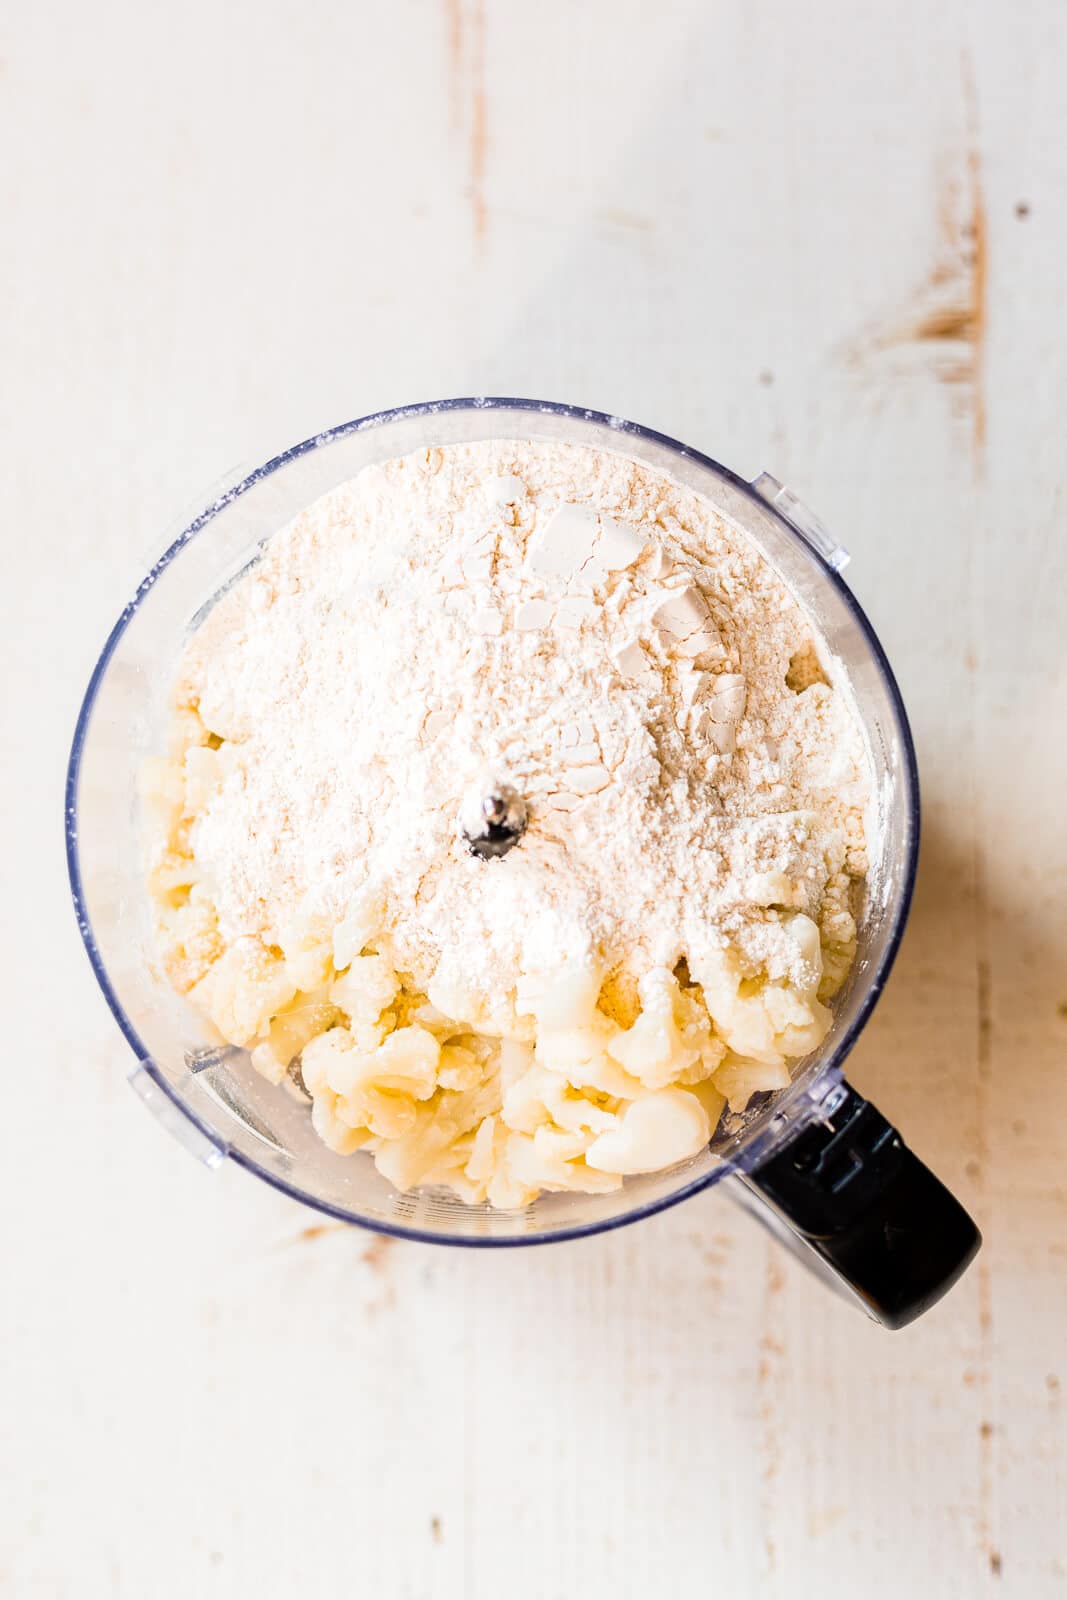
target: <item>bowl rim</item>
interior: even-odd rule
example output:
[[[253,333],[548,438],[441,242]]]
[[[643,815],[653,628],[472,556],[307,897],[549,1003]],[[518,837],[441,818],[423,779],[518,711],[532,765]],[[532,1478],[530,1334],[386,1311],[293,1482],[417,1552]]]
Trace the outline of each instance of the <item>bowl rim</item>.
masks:
[[[356,432],[369,431],[395,422],[459,411],[536,413],[606,426],[624,438],[629,435],[653,443],[722,477],[780,526],[838,593],[880,672],[895,721],[901,758],[906,819],[905,856],[888,936],[853,1019],[819,1067],[818,1081],[830,1088],[842,1077],[842,1063],[858,1039],[882,993],[899,949],[914,893],[920,838],[920,793],[915,746],[899,686],[877,634],[848,585],[820,551],[747,481],[712,457],[658,431],[613,414],[563,403],[504,396],[464,396],[411,404],[370,413],[305,438],[249,472],[238,471],[182,529],[153,564],[111,628],[90,675],[76,721],[65,779],[65,844],[69,883],[78,926],[95,978],[117,1024],[144,1072],[216,1152],[292,1199],[330,1217],[373,1232],[424,1243],[472,1248],[516,1247],[569,1241],[611,1231],[669,1209],[737,1171],[754,1167],[780,1138],[773,1125],[756,1130],[743,1144],[743,1159],[711,1169],[667,1194],[594,1222],[511,1235],[449,1236],[406,1224],[369,1219],[316,1197],[259,1164],[255,1158],[226,1143],[177,1092],[146,1049],[113,988],[95,940],[85,898],[78,848],[78,788],[82,755],[99,689],[118,643],[161,572],[218,513],[257,484],[303,456]]]

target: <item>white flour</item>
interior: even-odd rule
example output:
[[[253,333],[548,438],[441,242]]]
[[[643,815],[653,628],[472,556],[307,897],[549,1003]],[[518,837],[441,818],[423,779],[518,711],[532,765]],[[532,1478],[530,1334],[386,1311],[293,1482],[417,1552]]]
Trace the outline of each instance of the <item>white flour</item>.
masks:
[[[320,913],[331,925],[370,905],[380,951],[422,991],[436,973],[490,1003],[527,974],[585,958],[638,975],[727,941],[773,978],[805,979],[775,907],[797,907],[817,919],[865,869],[861,816],[869,784],[861,736],[841,695],[822,682],[799,693],[785,683],[792,658],[811,644],[811,626],[753,546],[695,494],[622,456],[552,443],[494,442],[424,451],[367,471],[315,503],[272,539],[257,567],[220,600],[186,650],[178,694],[226,744],[227,777],[192,826],[191,847],[217,907],[223,939],[256,933],[272,946],[295,917]],[[531,818],[523,840],[500,861],[472,857],[458,832],[462,803],[499,777],[525,797]]]

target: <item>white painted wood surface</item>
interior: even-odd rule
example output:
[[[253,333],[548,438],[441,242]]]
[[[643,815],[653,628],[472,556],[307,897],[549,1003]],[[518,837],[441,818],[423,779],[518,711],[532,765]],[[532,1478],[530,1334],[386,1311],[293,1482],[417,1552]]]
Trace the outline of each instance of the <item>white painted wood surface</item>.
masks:
[[[4,919],[8,1108],[1,1166],[4,1296],[0,1594],[24,1597],[441,1596],[451,1600],[637,1595],[1045,1600],[1066,1590],[1064,1395],[1067,1378],[1067,605],[1067,343],[1064,338],[1067,14],[1059,0],[858,7],[843,0],[609,0],[332,6],[285,0],[66,3],[5,7],[0,22],[3,511]],[[912,1331],[889,1337],[835,1302],[715,1194],[593,1243],[489,1256],[383,1243],[328,1227],[235,1170],[209,1176],[153,1125],[123,1083],[129,1061],[84,960],[65,894],[59,791],[75,709],[98,646],[165,527],[225,469],[340,419],[401,401],[471,391],[537,394],[621,412],[693,442],[747,473],[768,466],[814,505],[855,553],[850,577],[897,666],[918,738],[928,818],[917,903],[897,971],[852,1071],[980,1217],[987,1247],[957,1292]]]

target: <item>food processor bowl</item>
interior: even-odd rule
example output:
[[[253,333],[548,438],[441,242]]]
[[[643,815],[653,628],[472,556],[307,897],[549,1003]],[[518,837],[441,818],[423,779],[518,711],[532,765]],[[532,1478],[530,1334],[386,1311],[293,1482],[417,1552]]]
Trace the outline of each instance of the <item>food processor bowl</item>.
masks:
[[[93,671],[76,726],[67,780],[66,831],[71,886],[80,929],[96,977],[133,1054],[131,1080],[147,1105],[209,1167],[230,1159],[292,1197],[344,1221],[417,1240],[488,1247],[565,1240],[639,1220],[727,1178],[736,1194],[882,1322],[896,1327],[926,1309],[962,1271],[980,1243],[973,1223],[887,1124],[843,1079],[842,1065],[881,993],[897,950],[911,898],[918,849],[919,799],[914,749],[897,685],[873,629],[839,574],[847,557],[794,495],[766,473],[749,483],[695,450],[624,419],[558,404],[479,397],[422,404],[368,416],[314,436],[228,484],[167,545],[114,625]],[[153,909],[146,886],[137,793],[141,763],[163,748],[172,678],[185,640],[221,591],[256,560],[265,542],[310,502],[373,463],[422,448],[508,437],[563,441],[623,453],[699,492],[754,542],[813,620],[839,686],[849,693],[869,750],[873,782],[868,828],[871,868],[859,917],[858,953],[822,1047],[798,1066],[788,1089],[758,1098],[743,1116],[726,1117],[705,1152],[670,1170],[632,1177],[612,1194],[550,1193],[518,1213],[468,1206],[444,1191],[396,1192],[366,1155],[336,1156],[313,1133],[307,1102],[259,1077],[245,1051],[211,1042],[207,1025],[161,974],[153,945]]]

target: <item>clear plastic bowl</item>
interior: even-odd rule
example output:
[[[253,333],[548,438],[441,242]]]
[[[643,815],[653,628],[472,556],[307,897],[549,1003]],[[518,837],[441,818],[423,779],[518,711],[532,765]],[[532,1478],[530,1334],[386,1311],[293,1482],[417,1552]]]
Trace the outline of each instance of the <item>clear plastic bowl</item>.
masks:
[[[840,1068],[884,985],[904,927],[916,866],[920,812],[915,756],[900,695],[880,643],[838,572],[846,558],[794,496],[766,474],[749,484],[699,452],[622,419],[560,405],[512,399],[473,398],[418,405],[353,421],[298,444],[216,494],[155,563],[110,633],[91,677],[77,723],[68,773],[66,822],[70,880],[80,928],[97,979],[134,1056],[132,1079],[146,1100],[187,1144],[211,1165],[228,1158],[294,1198],[335,1217],[413,1239],[487,1246],[525,1244],[571,1238],[645,1217],[735,1173],[756,1173],[809,1127],[831,1129],[845,1092]],[[254,559],[264,542],[302,508],[367,465],[425,446],[513,437],[572,441],[622,453],[667,473],[703,495],[753,539],[811,617],[830,651],[844,667],[870,751],[875,791],[872,868],[860,923],[859,952],[824,1046],[800,1066],[790,1087],[722,1127],[707,1151],[671,1171],[631,1178],[611,1195],[550,1194],[518,1214],[468,1207],[443,1192],[396,1193],[366,1157],[331,1154],[312,1131],[307,1107],[256,1075],[244,1051],[211,1047],[196,1013],[158,975],[151,947],[151,912],[144,882],[136,791],[143,758],[163,748],[167,700],[176,661],[191,628],[219,590]]]

